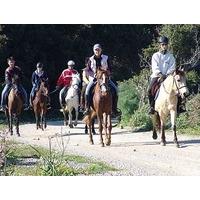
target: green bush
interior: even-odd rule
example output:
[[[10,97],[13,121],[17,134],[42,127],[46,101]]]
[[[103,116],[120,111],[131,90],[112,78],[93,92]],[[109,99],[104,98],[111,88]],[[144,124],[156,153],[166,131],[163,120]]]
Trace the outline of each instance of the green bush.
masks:
[[[131,126],[132,127],[136,128],[134,129],[150,130],[152,129],[152,122],[150,116],[148,114],[148,105],[143,104],[145,105],[142,106],[137,110],[135,112],[131,117],[129,123]]]

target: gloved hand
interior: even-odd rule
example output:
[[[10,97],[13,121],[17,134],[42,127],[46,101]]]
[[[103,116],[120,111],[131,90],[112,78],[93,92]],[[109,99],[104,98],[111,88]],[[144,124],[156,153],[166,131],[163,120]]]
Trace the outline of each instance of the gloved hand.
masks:
[[[161,73],[158,74],[159,80],[161,82],[165,80],[167,76]]]
[[[93,82],[96,82],[97,80],[97,78],[95,78],[94,77]]]

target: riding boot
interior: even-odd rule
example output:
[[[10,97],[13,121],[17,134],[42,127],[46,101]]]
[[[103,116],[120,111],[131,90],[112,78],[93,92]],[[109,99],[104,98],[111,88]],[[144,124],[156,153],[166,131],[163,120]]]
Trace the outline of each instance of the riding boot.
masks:
[[[153,96],[151,95],[148,96],[149,100],[150,108],[148,114],[154,114],[155,112],[155,107],[154,109],[155,105],[155,101]]]
[[[117,108],[118,98],[118,96],[116,95],[113,96],[112,109],[112,113],[113,117],[117,117],[121,115],[121,111]]]
[[[50,110],[51,108],[50,101],[50,97],[48,95],[47,100],[47,110]]]
[[[90,99],[89,95],[86,95],[85,102],[85,110],[83,114],[86,115],[88,115],[90,111]]]

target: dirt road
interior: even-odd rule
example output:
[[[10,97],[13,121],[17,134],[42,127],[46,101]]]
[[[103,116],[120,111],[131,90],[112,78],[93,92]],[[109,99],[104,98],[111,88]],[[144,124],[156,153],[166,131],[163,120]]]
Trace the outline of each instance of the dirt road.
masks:
[[[178,138],[180,142],[180,148],[176,148],[173,142],[173,138],[171,133],[167,133],[167,145],[163,147],[159,145],[159,140],[153,141],[151,132],[133,133],[125,129],[113,128],[112,143],[110,147],[101,147],[99,144],[99,136],[98,134],[94,136],[94,145],[89,145],[88,140],[88,135],[84,134],[83,124],[80,121],[76,128],[71,129],[62,126],[63,122],[59,121],[49,122],[46,130],[44,131],[35,129],[35,124],[28,124],[20,126],[21,137],[14,136],[11,138],[25,143],[41,145],[41,146],[48,147],[49,141],[48,137],[53,135],[52,141],[53,147],[59,149],[60,137],[54,137],[56,133],[60,134],[64,134],[63,140],[66,146],[66,153],[75,154],[89,157],[94,159],[103,161],[111,165],[120,170],[116,172],[107,173],[103,175],[136,175],[141,176],[156,175],[154,176],[163,175],[200,175],[200,137],[193,137],[178,135]]]

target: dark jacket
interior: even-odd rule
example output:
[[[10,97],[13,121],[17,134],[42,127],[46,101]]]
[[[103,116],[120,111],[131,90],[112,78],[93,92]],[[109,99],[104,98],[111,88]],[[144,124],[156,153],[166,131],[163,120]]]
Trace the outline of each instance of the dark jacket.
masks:
[[[7,84],[11,84],[12,82],[12,78],[15,76],[13,75],[18,75],[19,79],[18,78],[18,82],[21,82],[22,76],[22,72],[20,67],[16,66],[13,67],[15,68],[12,68],[8,67],[5,71],[5,83]]]
[[[43,73],[38,73],[38,72],[36,69],[32,74],[32,85],[34,85],[39,86],[39,85],[42,79],[43,80],[45,80],[48,84],[48,77],[46,72],[44,71],[41,72]]]

